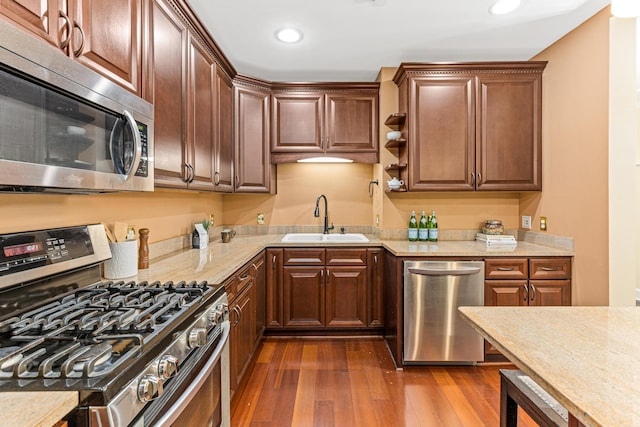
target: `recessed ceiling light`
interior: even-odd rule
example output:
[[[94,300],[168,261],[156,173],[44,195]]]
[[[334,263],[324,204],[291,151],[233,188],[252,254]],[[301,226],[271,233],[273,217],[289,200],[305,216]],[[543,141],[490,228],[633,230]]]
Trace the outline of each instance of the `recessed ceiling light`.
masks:
[[[491,6],[489,10],[490,13],[496,15],[501,15],[510,13],[517,9],[521,4],[521,0],[499,0]]]
[[[303,39],[303,35],[301,31],[294,28],[283,28],[276,31],[275,35],[278,40],[284,43],[296,43]]]

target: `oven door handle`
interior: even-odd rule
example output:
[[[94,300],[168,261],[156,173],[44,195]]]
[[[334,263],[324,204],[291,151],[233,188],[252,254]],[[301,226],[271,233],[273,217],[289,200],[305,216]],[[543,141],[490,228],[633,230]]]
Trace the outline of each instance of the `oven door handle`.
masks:
[[[230,323],[228,320],[222,323],[222,338],[217,345],[213,353],[203,368],[198,375],[181,395],[179,399],[166,411],[164,416],[154,426],[170,426],[185,409],[206,381],[221,357],[225,346],[228,341],[230,330]]]

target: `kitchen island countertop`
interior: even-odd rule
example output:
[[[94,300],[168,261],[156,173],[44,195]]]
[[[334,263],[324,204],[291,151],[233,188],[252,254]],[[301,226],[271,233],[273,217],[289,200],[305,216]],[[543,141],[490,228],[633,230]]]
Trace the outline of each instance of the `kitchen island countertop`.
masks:
[[[16,427],[49,427],[54,425],[71,411],[78,405],[78,393],[73,391],[59,391],[55,392],[4,392],[0,393],[0,405],[3,409],[2,419],[0,425]]]
[[[640,426],[640,364],[637,359],[640,354],[640,307],[460,307],[459,310],[472,326],[521,370],[536,382],[586,426]]]

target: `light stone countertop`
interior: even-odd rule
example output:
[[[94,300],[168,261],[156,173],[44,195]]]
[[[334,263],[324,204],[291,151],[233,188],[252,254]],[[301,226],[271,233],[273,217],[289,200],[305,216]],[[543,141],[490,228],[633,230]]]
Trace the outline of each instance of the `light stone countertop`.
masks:
[[[520,369],[529,376],[565,407],[581,422],[587,426],[640,426],[640,325],[640,307],[459,307],[460,311],[476,330],[497,348]]]
[[[73,391],[60,391],[56,392],[4,392],[0,393],[0,407],[4,409],[0,422],[0,426],[23,427],[49,427],[55,424],[71,411],[78,405],[78,393]]]
[[[384,247],[396,256],[496,257],[551,256],[573,256],[573,252],[542,245],[518,241],[517,249],[502,251],[488,250],[483,242],[467,241],[413,242],[397,240],[381,240],[369,235],[369,242],[357,243],[281,243],[283,234],[267,234],[252,236],[242,235],[234,237],[229,243],[211,242],[206,249],[186,249],[156,258],[151,260],[149,269],[139,270],[136,280],[145,280],[149,281],[186,280],[207,281],[213,284],[220,284],[265,248],[274,247]]]
[[[268,234],[254,236],[244,235],[236,236],[228,243],[210,242],[208,247],[202,250],[194,249],[186,249],[155,258],[151,260],[149,269],[139,270],[137,276],[125,280],[172,281],[186,280],[207,281],[212,284],[221,284],[252,258],[268,247],[384,247],[396,256],[444,256],[448,257],[529,256],[573,256],[572,252],[520,241],[514,251],[487,251],[485,243],[472,241],[411,242],[398,240],[383,240],[367,235],[370,241],[365,243],[281,243],[283,234]],[[12,426],[41,426],[53,424],[77,406],[78,397],[76,392],[18,393],[0,393],[0,406],[11,409],[10,417]],[[26,416],[31,414],[38,419],[45,420],[39,424]],[[35,398],[39,404],[34,405]],[[15,420],[26,423],[21,424]]]

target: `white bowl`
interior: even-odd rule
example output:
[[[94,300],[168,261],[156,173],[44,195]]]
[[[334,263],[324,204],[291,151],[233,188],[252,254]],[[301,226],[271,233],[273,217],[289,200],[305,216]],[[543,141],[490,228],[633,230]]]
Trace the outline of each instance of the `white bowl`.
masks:
[[[391,131],[387,133],[387,138],[388,140],[392,140],[401,138],[401,134],[402,135],[400,131]]]

